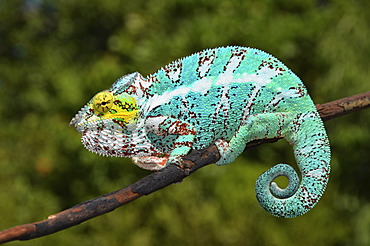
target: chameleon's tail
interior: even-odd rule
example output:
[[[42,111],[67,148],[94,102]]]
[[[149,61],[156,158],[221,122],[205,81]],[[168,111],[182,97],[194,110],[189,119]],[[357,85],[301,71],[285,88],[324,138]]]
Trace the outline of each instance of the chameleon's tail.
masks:
[[[293,146],[295,157],[302,176],[300,182],[297,174],[293,168],[286,164],[279,164],[273,167],[261,175],[256,182],[256,196],[261,206],[267,211],[275,216],[291,218],[304,214],[314,207],[321,197],[326,187],[328,181],[330,169],[330,150],[328,138],[322,122],[317,112],[308,112],[310,113],[300,114],[297,118],[292,121],[290,133],[285,137]],[[272,181],[279,176],[286,176],[289,181],[289,185],[285,189],[281,189]]]

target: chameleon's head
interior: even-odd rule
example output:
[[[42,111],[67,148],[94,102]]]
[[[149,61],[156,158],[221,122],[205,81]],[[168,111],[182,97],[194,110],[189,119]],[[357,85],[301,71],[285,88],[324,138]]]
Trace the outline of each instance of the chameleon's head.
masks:
[[[135,127],[139,116],[139,108],[134,97],[126,93],[121,93],[117,94],[110,91],[102,91],[95,95],[75,116],[71,121],[70,125],[75,127],[78,131],[82,133],[82,141],[86,148],[96,153],[104,155],[113,155],[126,156],[124,152],[117,153],[118,149],[122,150],[124,148],[122,140],[129,138],[130,134]]]
[[[96,128],[98,129],[110,127],[121,128],[123,130],[137,119],[139,109],[136,103],[136,99],[130,95],[126,93],[115,95],[109,91],[103,91],[96,94],[89,102],[86,106],[81,109],[71,121],[70,125],[74,126],[81,133],[88,129],[92,129]]]

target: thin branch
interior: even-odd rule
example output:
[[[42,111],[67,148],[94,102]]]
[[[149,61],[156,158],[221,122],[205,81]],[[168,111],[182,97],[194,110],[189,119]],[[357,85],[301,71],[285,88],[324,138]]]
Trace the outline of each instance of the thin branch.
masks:
[[[184,159],[185,168],[181,168],[171,165],[157,172],[152,173],[133,184],[127,187],[88,201],[86,201],[66,210],[50,216],[45,220],[28,224],[17,226],[0,232],[0,243],[3,243],[16,240],[27,240],[44,236],[79,224],[87,220],[112,211],[117,208],[135,200],[144,195],[148,195],[171,184],[180,182],[186,177],[200,168],[215,162],[221,157],[215,145],[213,145],[208,148],[203,150],[192,150]],[[362,109],[370,108],[370,91],[365,93],[341,99],[327,103],[316,105],[321,117],[325,121]],[[247,144],[247,148],[255,147],[263,143],[268,143],[277,141],[280,139],[265,139],[251,142]]]

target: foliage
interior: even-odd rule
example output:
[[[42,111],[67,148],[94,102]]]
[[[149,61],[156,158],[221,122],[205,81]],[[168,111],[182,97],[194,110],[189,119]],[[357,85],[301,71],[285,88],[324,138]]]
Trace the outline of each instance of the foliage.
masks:
[[[175,59],[206,48],[227,45],[241,45],[259,48],[275,55],[302,78],[316,103],[322,103],[369,90],[369,1],[363,0],[348,1],[308,0],[275,1],[189,0],[113,1],[97,0],[63,1],[41,0],[1,0],[0,5],[0,157],[0,229],[44,219],[49,215],[83,201],[123,187],[148,174],[136,167],[127,159],[99,157],[85,150],[79,140],[80,135],[67,124],[79,108],[97,92],[110,86],[120,76],[137,70],[146,75]],[[291,148],[283,142],[264,146],[248,151],[233,164],[223,167],[208,166],[180,184],[167,188],[113,212],[54,235],[30,241],[27,245],[196,245],[297,245],[370,245],[370,192],[368,188],[368,179],[370,175],[369,128],[370,111],[366,110],[326,123],[333,150],[332,178],[321,202],[308,214],[295,219],[283,219],[272,217],[260,208],[254,196],[254,183],[259,174],[278,162],[293,161]],[[24,245],[21,241],[12,245]]]

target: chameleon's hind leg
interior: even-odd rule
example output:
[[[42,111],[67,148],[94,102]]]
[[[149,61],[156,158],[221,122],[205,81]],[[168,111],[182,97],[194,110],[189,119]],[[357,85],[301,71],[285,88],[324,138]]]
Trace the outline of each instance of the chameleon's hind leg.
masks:
[[[234,161],[244,150],[247,143],[253,140],[260,139],[264,139],[280,137],[284,137],[287,123],[291,122],[293,114],[289,113],[262,113],[264,114],[249,115],[247,119],[244,124],[242,124],[238,130],[229,142],[219,139],[215,143],[221,155],[220,159],[215,165],[223,165],[228,164]]]
[[[243,124],[229,142],[223,140],[219,140],[215,143],[221,155],[220,160],[215,164],[220,165],[227,164],[235,160],[243,151],[247,143],[253,140],[260,139],[265,139],[281,137],[285,137],[290,128],[289,127],[295,115],[294,113],[265,113],[256,115],[249,116],[244,125]],[[299,179],[297,174],[293,168],[286,164],[278,164],[271,170],[269,174],[272,178],[272,180],[279,176],[284,176],[288,178],[289,182],[288,186],[284,189],[279,188],[276,183],[272,182],[270,184],[269,190],[275,197],[282,198],[290,197],[291,195],[295,193],[299,185]]]

